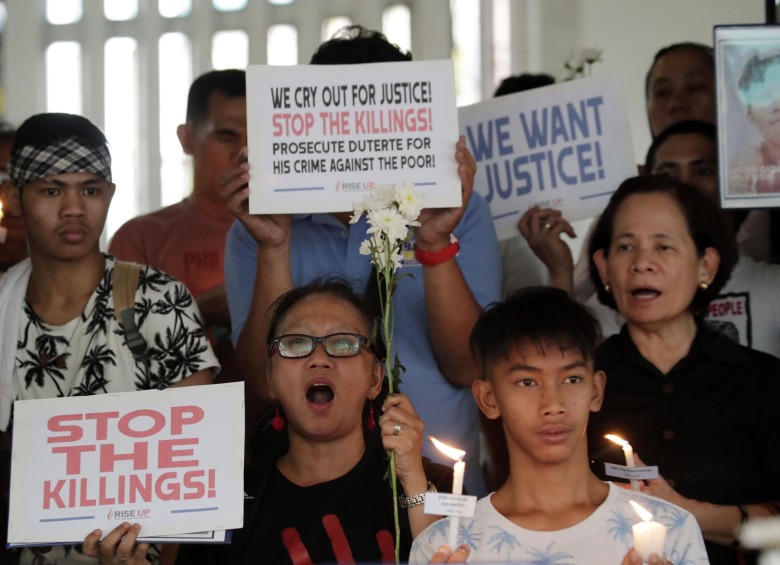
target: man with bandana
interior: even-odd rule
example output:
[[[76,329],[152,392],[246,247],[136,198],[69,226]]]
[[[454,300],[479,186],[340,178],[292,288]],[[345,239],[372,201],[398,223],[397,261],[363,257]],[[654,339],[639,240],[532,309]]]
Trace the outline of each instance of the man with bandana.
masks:
[[[134,301],[134,322],[148,349],[145,355],[134,354],[125,335],[126,324],[118,321],[114,313],[114,286],[115,258],[100,251],[99,241],[115,189],[111,175],[111,158],[104,134],[93,124],[81,116],[49,113],[32,116],[17,131],[9,162],[10,185],[4,185],[4,200],[24,221],[30,257],[15,266],[0,278],[0,429],[8,430],[13,400],[97,394],[210,383],[219,366],[204,331],[201,315],[186,287],[159,270],[142,266]],[[26,550],[19,563],[96,563],[95,558],[84,556],[78,548],[55,547]],[[146,553],[146,546],[132,549],[137,554]],[[143,555],[132,555],[134,561],[142,562]]]

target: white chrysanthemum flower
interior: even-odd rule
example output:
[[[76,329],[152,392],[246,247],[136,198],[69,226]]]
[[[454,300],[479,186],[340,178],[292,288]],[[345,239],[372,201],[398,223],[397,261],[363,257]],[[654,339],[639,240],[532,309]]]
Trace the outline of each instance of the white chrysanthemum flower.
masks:
[[[397,240],[402,240],[406,238],[408,231],[405,220],[398,210],[393,207],[376,210],[370,210],[367,215],[370,226],[366,233],[374,234],[379,232],[386,235],[386,237],[392,241]]]
[[[359,253],[362,255],[372,255],[371,240],[369,239],[365,239],[367,240],[362,241],[359,249]]]
[[[399,210],[407,222],[416,222],[422,207],[423,196],[415,191],[414,186],[410,183],[400,184],[395,186],[395,200],[398,204]],[[419,225],[418,222],[412,225]]]
[[[360,218],[365,212],[365,198],[364,201],[360,203],[353,203],[353,212],[349,222],[350,224],[354,224],[358,222]]]
[[[601,61],[601,59],[603,52],[601,49],[595,48],[586,48],[582,50],[581,56],[587,64],[592,64]]]
[[[363,201],[363,206],[366,211],[376,210],[390,207],[394,202],[395,194],[392,185],[377,185],[372,190],[367,198]]]

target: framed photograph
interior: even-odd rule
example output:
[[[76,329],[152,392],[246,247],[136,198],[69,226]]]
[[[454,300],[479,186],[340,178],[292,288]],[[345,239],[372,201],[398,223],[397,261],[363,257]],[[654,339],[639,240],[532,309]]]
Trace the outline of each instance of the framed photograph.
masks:
[[[719,171],[721,203],[724,208],[780,207],[780,25],[745,25],[740,26],[716,26],[714,30],[719,148]]]

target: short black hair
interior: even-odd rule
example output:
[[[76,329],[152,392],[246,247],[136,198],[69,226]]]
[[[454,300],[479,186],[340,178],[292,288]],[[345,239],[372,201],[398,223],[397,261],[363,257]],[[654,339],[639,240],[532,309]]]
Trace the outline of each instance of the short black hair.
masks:
[[[737,259],[737,252],[735,238],[716,203],[695,187],[666,175],[646,175],[629,178],[622,183],[611,197],[609,202],[596,223],[592,233],[588,249],[590,279],[597,291],[598,300],[602,303],[616,310],[616,304],[612,295],[605,290],[593,257],[596,251],[601,251],[608,257],[613,236],[613,226],[619,208],[628,197],[638,194],[667,194],[677,202],[686,220],[689,233],[694,243],[698,256],[703,256],[706,248],[711,247],[719,252],[720,261],[717,273],[707,289],[697,291],[689,307],[691,312],[699,315],[704,313],[709,302],[716,297],[728,280]]]
[[[209,104],[209,99],[212,93],[217,92],[221,93],[229,98],[246,97],[246,78],[245,71],[237,69],[227,69],[223,70],[215,70],[204,73],[194,80],[190,87],[188,95],[186,119],[188,123],[198,125],[207,119],[210,111]]]
[[[266,346],[269,348],[288,312],[299,302],[309,296],[319,294],[329,295],[352,305],[360,314],[364,322],[369,335],[371,348],[375,356],[381,360],[385,358],[385,345],[380,335],[374,331],[374,311],[364,297],[356,292],[351,284],[345,279],[337,277],[324,277],[314,279],[307,284],[293,289],[281,295],[271,307],[271,317]]]
[[[556,347],[561,351],[576,349],[581,353],[586,361],[592,361],[601,336],[598,322],[587,308],[575,301],[563,290],[551,287],[529,287],[513,292],[505,301],[492,304],[485,310],[475,324],[470,337],[470,347],[472,354],[481,365],[484,377],[488,376],[491,368],[496,362],[507,359],[518,348],[532,343],[542,353],[550,346]]]
[[[753,55],[747,62],[744,67],[738,82],[738,90],[740,97],[747,108],[750,109],[750,91],[754,85],[766,82],[766,75],[768,70],[773,67],[780,66],[780,53],[767,56],[761,56],[757,54]]]
[[[63,113],[41,113],[32,116],[25,120],[16,131],[12,148],[12,155],[26,146],[37,148],[43,148],[66,139],[75,139],[87,148],[94,149],[108,146],[106,137],[100,129],[85,117],[73,114]]]
[[[650,89],[650,82],[652,73],[657,63],[662,57],[671,52],[682,49],[692,50],[699,53],[707,58],[714,68],[714,53],[713,48],[707,45],[694,42],[679,42],[665,47],[656,52],[651,65],[645,77],[645,91],[646,99],[649,99]]]
[[[342,28],[335,33],[332,38],[322,43],[311,57],[310,64],[322,65],[337,64],[352,64],[412,61],[412,54],[403,50],[397,45],[392,43],[380,32],[368,29],[359,25],[350,25]]]
[[[714,124],[698,120],[685,120],[674,123],[666,128],[654,138],[648,150],[645,161],[645,171],[650,175],[655,165],[655,158],[657,150],[670,138],[679,135],[690,135],[694,134],[699,135],[711,141],[717,146],[717,129]]]
[[[537,74],[524,73],[516,75],[512,75],[503,79],[494,92],[494,97],[496,97],[518,92],[521,92],[550,85],[555,84],[555,78],[548,74],[543,73]]]

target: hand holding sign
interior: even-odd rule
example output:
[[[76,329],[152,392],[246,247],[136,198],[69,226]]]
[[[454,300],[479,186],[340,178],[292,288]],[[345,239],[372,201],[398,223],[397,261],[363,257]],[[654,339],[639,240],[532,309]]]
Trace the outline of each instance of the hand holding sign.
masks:
[[[101,565],[115,565],[119,564],[134,565],[140,565],[147,564],[146,555],[150,544],[136,544],[136,540],[142,527],[138,524],[131,524],[125,522],[119,525],[101,540],[102,530],[96,529],[85,538],[82,548],[84,554],[91,557],[98,558]]]
[[[450,245],[450,236],[464,214],[473,190],[476,171],[476,163],[470,151],[467,149],[464,136],[460,136],[456,146],[455,158],[458,165],[458,174],[461,184],[462,202],[460,207],[431,209],[427,208],[422,211],[419,218],[421,225],[415,230],[415,238],[416,244],[421,250],[436,252]]]
[[[249,172],[250,166],[247,160],[247,148],[243,147],[239,156],[240,163],[235,167],[227,170],[221,175],[220,188],[220,195],[228,211],[245,226],[247,230],[262,248],[269,249],[273,248],[287,250],[291,234],[291,216],[287,214],[270,215],[256,214],[250,214],[248,207],[250,190],[247,184],[251,178]]]

